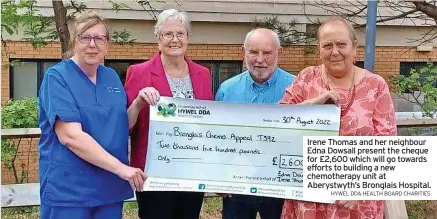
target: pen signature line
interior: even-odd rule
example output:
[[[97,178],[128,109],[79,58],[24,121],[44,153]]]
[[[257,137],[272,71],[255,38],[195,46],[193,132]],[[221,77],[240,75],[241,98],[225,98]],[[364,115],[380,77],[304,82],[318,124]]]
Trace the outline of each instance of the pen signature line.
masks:
[[[201,158],[171,158],[174,160],[201,160]]]
[[[242,166],[257,167],[266,167],[264,166],[256,165],[252,165],[236,164],[221,163],[217,163],[203,162],[198,162],[182,161],[173,161],[176,162],[180,162],[195,163],[209,164],[213,164],[218,165],[216,164],[223,165],[238,166]]]

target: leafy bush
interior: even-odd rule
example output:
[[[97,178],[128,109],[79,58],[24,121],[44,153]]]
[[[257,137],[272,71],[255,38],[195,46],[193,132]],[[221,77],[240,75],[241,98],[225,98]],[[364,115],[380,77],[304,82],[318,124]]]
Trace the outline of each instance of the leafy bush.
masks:
[[[36,99],[35,97],[31,97],[20,100],[10,100],[6,102],[2,108],[1,112],[2,128],[34,128],[38,126],[38,111]],[[29,157],[27,161],[27,166],[25,162],[16,163],[16,159],[20,149],[21,144],[25,139],[32,143],[32,139],[19,138],[17,139],[2,140],[1,143],[1,160],[6,169],[13,174],[15,179],[15,183],[23,183],[28,182],[28,177]],[[20,175],[17,170],[17,169],[18,165],[22,170]]]
[[[418,71],[415,69],[411,69],[409,76],[399,75],[390,77],[390,80],[393,86],[394,84],[393,90],[399,97],[410,102],[414,104],[418,104],[422,112],[424,117],[428,117],[433,118],[437,110],[437,66],[434,66],[432,62],[429,62]],[[411,99],[406,96],[411,96],[414,100],[409,100]]]
[[[35,97],[24,98],[26,99],[16,100],[8,100],[3,107],[1,111],[2,117],[2,128],[34,128],[38,127],[38,111],[36,99]]]

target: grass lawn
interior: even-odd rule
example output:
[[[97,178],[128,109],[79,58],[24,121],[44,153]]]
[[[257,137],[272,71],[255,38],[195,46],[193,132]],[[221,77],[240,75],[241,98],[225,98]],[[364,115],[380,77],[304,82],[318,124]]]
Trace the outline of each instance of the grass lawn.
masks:
[[[12,208],[1,208],[1,219],[39,219],[39,207],[16,207]],[[221,219],[221,211],[222,207],[221,198],[215,197],[211,198],[205,198],[202,208],[200,219]],[[124,210],[123,219],[137,219],[137,206],[136,202],[129,202],[124,204]]]
[[[437,219],[437,201],[406,201],[408,211],[409,219]],[[1,208],[1,214],[3,219],[39,219],[39,207],[21,207],[19,208]],[[200,219],[221,219],[221,211],[222,207],[221,198],[215,197],[211,198],[205,198],[200,217]],[[137,206],[135,202],[131,202],[126,204],[125,202],[123,219],[137,219]]]
[[[433,200],[434,201],[406,201],[406,205],[409,217],[409,219],[437,219],[437,201]]]

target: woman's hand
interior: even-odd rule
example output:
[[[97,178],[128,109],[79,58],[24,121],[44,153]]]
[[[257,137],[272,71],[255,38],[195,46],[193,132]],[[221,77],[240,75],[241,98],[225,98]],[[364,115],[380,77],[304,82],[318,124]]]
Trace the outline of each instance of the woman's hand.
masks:
[[[138,109],[141,109],[144,104],[148,104],[153,106],[157,104],[160,98],[160,95],[158,91],[153,87],[147,87],[140,90],[136,99],[135,99]]]
[[[145,88],[144,88],[139,91],[137,96],[129,107],[127,111],[129,122],[129,130],[131,130],[136,123],[137,122],[139,113],[143,107],[147,104],[148,104],[153,106],[157,104],[160,98],[160,95],[158,91],[153,87],[147,87]]]
[[[340,206],[341,207],[343,207],[350,210],[354,209],[358,203],[358,201],[354,200],[342,200],[340,201],[336,201],[336,204]]]
[[[142,191],[143,190],[143,186],[146,179],[147,178],[145,174],[142,170],[138,168],[134,168],[123,164],[120,164],[122,165],[118,168],[117,175],[121,178],[128,181],[134,190],[138,191]]]
[[[311,104],[315,105],[320,104],[324,104],[331,101],[335,104],[337,105],[339,104],[340,96],[337,91],[329,90],[331,91],[327,91],[317,97],[308,100],[303,102],[303,104]]]

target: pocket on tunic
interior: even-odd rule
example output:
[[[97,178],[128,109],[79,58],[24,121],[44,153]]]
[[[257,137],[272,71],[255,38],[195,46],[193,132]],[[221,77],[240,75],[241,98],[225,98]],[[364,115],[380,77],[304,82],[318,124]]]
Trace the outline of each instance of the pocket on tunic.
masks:
[[[70,165],[61,164],[57,163],[52,163],[49,165],[47,185],[46,190],[43,194],[43,198],[47,201],[56,206],[86,206],[90,199],[89,194],[91,190],[89,188],[94,186],[90,184],[91,170],[85,167],[78,167]]]

